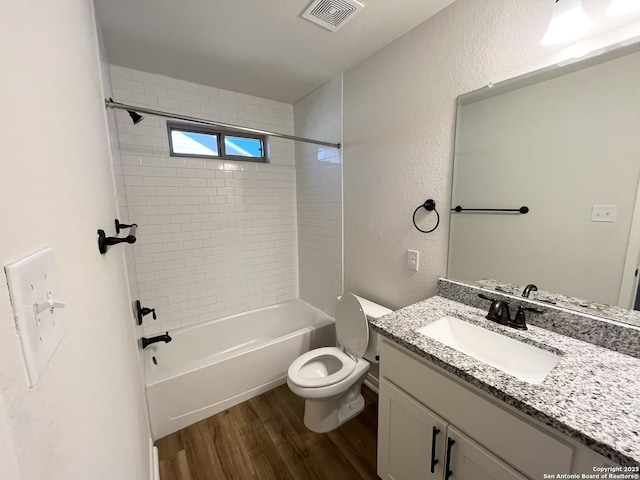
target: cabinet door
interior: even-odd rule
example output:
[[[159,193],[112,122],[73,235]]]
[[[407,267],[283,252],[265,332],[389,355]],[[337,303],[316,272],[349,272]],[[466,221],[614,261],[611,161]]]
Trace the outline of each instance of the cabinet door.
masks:
[[[379,400],[378,461],[378,475],[385,480],[442,480],[444,473],[444,458],[446,434],[446,423],[422,405],[387,381],[382,379],[380,383]]]
[[[445,480],[527,480],[523,476],[451,425],[449,425],[445,441],[447,445],[446,450],[447,457],[445,467],[449,469],[445,474]]]

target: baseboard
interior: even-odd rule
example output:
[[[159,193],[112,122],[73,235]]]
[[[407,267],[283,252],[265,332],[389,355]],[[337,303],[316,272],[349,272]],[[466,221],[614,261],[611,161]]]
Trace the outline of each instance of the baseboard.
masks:
[[[365,379],[364,384],[373,391],[377,394],[379,393],[379,382],[378,378],[374,376],[370,373],[368,373],[366,378]]]
[[[160,480],[159,469],[159,461],[158,448],[152,444],[154,440],[150,439],[150,476],[151,474],[150,480]]]

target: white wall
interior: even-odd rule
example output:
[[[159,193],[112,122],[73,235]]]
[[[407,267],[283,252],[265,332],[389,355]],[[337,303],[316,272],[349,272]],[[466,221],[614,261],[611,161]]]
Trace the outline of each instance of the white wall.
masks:
[[[297,297],[296,213],[294,144],[289,140],[269,138],[270,163],[262,163],[176,157],[169,157],[166,120],[149,114],[136,126],[125,111],[117,111],[117,132],[121,164],[115,165],[120,207],[127,209],[129,217],[121,220],[139,224],[134,250],[135,274],[129,278],[144,307],[156,308],[157,321],[145,316],[143,332],[150,334],[225,316]],[[287,104],[120,67],[111,66],[114,100],[122,102],[247,127],[293,134],[293,106]]]
[[[0,81],[3,114],[0,119],[0,140],[2,147],[0,186],[0,217],[3,233],[0,237],[0,265],[5,265],[49,245],[54,249],[61,295],[69,303],[65,310],[67,334],[35,387],[29,389],[6,282],[0,282],[0,478],[14,480],[149,479],[149,431],[144,395],[138,372],[132,319],[123,266],[122,248],[114,248],[104,257],[97,251],[97,228],[112,229],[116,206],[99,64],[98,46],[91,1],[65,1],[57,2],[4,2],[0,19],[0,56],[4,65]]]
[[[512,208],[526,205],[531,209],[527,215],[490,215],[456,214],[452,217],[449,265],[449,274],[452,278],[473,281],[488,277],[523,285],[534,283],[545,290],[614,305],[617,304],[640,172],[640,144],[637,139],[640,122],[640,52],[564,76],[461,106],[456,143],[456,161],[453,186],[453,203],[469,207]],[[591,222],[592,205],[617,204],[616,223]]]
[[[345,289],[393,308],[407,305],[436,293],[438,277],[446,275],[451,174],[455,121],[455,102],[458,95],[556,62],[567,57],[567,47],[547,48],[538,44],[549,22],[553,2],[545,0],[457,0],[452,5],[344,74],[344,227]],[[428,198],[435,199],[441,215],[441,226],[433,234],[421,234],[412,226],[411,215],[413,210]],[[640,34],[640,27],[637,23],[620,25],[615,31],[603,32],[581,43],[589,50]],[[405,270],[406,252],[408,248],[420,250],[420,272]],[[590,0],[586,3],[604,12],[607,4]],[[432,215],[421,222],[423,229],[432,226]]]
[[[0,391],[0,444],[2,447],[0,450],[0,474],[2,474],[2,478],[11,479],[19,479],[19,467],[12,434],[12,428],[5,405],[2,391]]]
[[[342,294],[343,281],[342,274],[342,163],[340,150],[307,143],[296,142],[296,166],[299,284],[300,298],[335,318],[336,297]],[[342,142],[342,74],[294,104],[295,135],[336,143]]]

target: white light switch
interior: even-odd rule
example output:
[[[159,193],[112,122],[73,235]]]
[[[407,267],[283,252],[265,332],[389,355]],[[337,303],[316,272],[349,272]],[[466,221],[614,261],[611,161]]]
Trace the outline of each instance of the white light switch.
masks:
[[[593,205],[592,210],[591,222],[616,222],[616,205]]]
[[[407,269],[415,271],[418,271],[419,267],[419,252],[414,250],[407,250]]]
[[[16,326],[19,334],[29,378],[29,382],[31,386],[36,384],[49,361],[65,334],[63,313],[62,309],[67,304],[60,299],[61,294],[55,278],[56,274],[54,269],[53,250],[49,247],[41,251],[24,258],[5,267]]]

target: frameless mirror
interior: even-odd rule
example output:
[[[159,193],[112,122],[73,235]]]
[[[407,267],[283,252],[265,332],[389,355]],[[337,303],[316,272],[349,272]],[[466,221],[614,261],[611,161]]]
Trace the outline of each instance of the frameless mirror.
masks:
[[[633,308],[637,287],[637,271],[640,248],[640,201],[638,185],[640,181],[640,45],[622,46],[568,65],[549,68],[459,96],[452,192],[452,208],[460,206],[463,210],[451,212],[448,276],[453,279],[474,282],[487,278],[518,285],[535,284],[542,290],[628,309]],[[601,308],[594,313],[601,315],[607,310]]]

